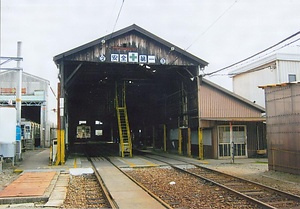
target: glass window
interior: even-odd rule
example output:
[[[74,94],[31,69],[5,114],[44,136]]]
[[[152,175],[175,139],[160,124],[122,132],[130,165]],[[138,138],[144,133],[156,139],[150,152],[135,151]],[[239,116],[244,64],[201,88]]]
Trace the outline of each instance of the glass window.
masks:
[[[102,136],[103,134],[103,130],[95,130],[95,135],[98,136]]]
[[[288,74],[288,82],[295,82],[296,80],[296,75],[294,74]]]

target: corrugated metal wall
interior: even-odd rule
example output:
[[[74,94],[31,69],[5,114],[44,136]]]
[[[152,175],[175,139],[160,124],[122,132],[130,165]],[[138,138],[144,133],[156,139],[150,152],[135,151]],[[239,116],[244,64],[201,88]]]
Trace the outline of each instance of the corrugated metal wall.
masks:
[[[279,60],[278,63],[278,67],[277,65],[279,72],[278,78],[276,83],[284,83],[289,82],[288,79],[288,74],[295,74],[297,80],[300,80],[300,70],[299,72],[300,66],[300,62],[298,61],[291,61]]]
[[[300,104],[300,83],[295,84],[289,84],[281,86],[267,87],[265,88],[267,119],[267,128],[268,150],[269,169],[297,174],[300,174]]]
[[[48,87],[48,81],[44,80],[39,80],[34,77],[35,76],[30,76],[27,74],[23,73],[22,80],[22,88],[25,89],[25,94],[32,95],[33,95],[36,90],[42,90],[46,92]],[[0,74],[0,88],[16,88],[17,84],[16,83],[17,79],[18,81],[16,72],[12,71],[6,73]]]
[[[239,117],[242,118],[261,117],[261,112],[256,110],[252,107],[249,106],[236,99],[227,95],[215,88],[214,88],[204,83],[199,86],[199,112],[200,118],[235,118]]]

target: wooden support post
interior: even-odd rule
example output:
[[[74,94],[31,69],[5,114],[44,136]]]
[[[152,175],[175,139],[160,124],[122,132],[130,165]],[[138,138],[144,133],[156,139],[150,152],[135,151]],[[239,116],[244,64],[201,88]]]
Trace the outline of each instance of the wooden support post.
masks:
[[[203,140],[203,132],[202,128],[199,127],[198,130],[198,136],[199,152],[199,159],[202,160],[204,159],[204,155]]]
[[[152,146],[154,150],[155,147],[155,126],[153,126],[152,129]]]
[[[187,129],[188,133],[187,146],[187,153],[190,158],[192,156],[191,151],[191,129],[189,128]]]
[[[179,127],[178,129],[178,152],[181,156],[182,152],[182,131]]]
[[[167,133],[166,126],[164,123],[163,127],[164,131],[163,129],[164,137],[163,135],[164,139],[164,150],[166,153],[167,149]]]

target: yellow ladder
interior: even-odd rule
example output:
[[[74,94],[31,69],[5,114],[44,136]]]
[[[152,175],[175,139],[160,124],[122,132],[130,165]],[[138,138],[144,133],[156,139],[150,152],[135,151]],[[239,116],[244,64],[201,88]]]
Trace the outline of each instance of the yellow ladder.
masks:
[[[122,95],[118,95],[118,86],[116,83],[116,107],[117,113],[118,125],[120,141],[120,155],[123,157],[127,156],[132,157],[132,146],[130,130],[129,125],[128,117],[125,99],[125,82],[122,87],[121,94]],[[119,105],[119,99],[121,99],[121,105]]]

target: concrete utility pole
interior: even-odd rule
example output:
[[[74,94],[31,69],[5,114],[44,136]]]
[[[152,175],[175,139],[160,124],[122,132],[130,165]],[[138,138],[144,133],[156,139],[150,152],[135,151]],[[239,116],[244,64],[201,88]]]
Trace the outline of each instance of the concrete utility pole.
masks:
[[[21,127],[21,111],[22,99],[21,101],[22,93],[22,73],[23,71],[21,67],[21,62],[19,59],[17,62],[17,72],[16,70],[17,75],[17,79],[16,96],[16,108],[17,112],[16,117],[16,122],[17,126]],[[18,140],[16,145],[17,147],[16,152],[17,158],[18,160],[22,159],[22,146],[21,139],[19,142]],[[17,58],[21,58],[21,46],[22,42],[18,41],[20,42],[17,42]]]

